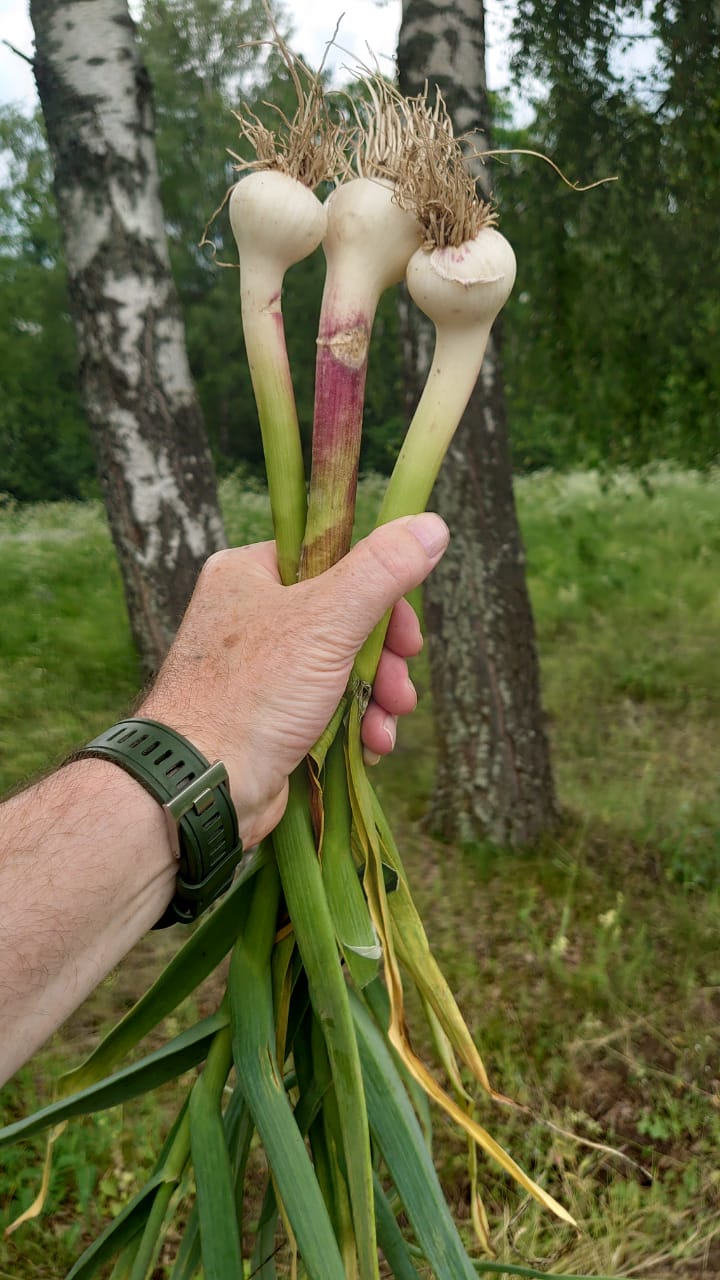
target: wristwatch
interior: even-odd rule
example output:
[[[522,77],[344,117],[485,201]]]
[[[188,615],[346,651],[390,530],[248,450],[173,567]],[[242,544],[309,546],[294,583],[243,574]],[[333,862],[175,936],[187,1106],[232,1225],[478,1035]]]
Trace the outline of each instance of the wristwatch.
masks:
[[[193,921],[228,889],[244,849],[239,837],[237,816],[229,791],[227,770],[221,761],[212,764],[183,736],[159,722],[143,718],[131,718],[119,722],[72,755],[72,760],[90,757],[108,760],[122,768],[140,783],[162,806],[167,820],[173,852],[179,863],[174,897],[155,928]]]

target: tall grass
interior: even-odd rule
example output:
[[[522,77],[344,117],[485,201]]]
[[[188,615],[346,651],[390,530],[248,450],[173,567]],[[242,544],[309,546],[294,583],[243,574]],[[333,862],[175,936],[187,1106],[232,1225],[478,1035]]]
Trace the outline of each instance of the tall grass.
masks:
[[[717,859],[718,761],[720,754],[720,525],[719,516],[720,473],[690,474],[660,468],[643,483],[623,473],[603,480],[595,474],[535,477],[519,485],[519,504],[529,558],[529,575],[538,622],[545,700],[551,719],[556,769],[562,801],[589,820],[607,822],[640,838],[686,848],[689,860],[704,846]]]

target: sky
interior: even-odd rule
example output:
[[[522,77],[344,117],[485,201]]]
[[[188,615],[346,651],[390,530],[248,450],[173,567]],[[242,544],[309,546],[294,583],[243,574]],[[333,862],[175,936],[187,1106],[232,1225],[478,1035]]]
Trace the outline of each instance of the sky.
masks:
[[[320,63],[328,39],[332,36],[337,18],[343,15],[338,41],[347,52],[333,51],[328,64],[337,67],[348,60],[348,53],[368,62],[368,45],[383,65],[384,58],[392,59],[396,47],[401,11],[401,0],[338,0],[337,15],[332,6],[312,0],[286,0],[286,7],[296,29],[295,45],[311,63]],[[495,91],[508,84],[508,52],[507,36],[509,21],[501,0],[486,0],[488,86]],[[34,83],[30,65],[0,43],[0,103],[14,102],[31,111],[36,99]],[[28,13],[28,0],[0,0],[0,41],[7,41],[29,57],[33,54],[33,35]]]

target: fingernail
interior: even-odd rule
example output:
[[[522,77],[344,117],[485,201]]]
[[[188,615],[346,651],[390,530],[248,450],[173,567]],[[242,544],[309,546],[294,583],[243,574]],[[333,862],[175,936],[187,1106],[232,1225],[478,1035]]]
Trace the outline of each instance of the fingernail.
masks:
[[[396,741],[397,725],[394,717],[390,716],[387,716],[383,724],[383,729],[390,741],[390,750],[394,749]]]
[[[364,762],[367,766],[372,767],[378,764],[381,758],[377,753],[372,752],[367,748],[363,748],[363,756]]]
[[[437,556],[446,548],[450,536],[448,528],[444,521],[434,513],[424,513],[414,517],[408,523],[408,528],[422,545],[428,556],[433,557]]]

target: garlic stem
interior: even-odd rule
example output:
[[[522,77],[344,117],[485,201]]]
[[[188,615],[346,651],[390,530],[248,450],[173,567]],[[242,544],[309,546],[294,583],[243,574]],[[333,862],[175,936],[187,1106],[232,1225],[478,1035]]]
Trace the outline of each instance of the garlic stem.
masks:
[[[484,226],[474,239],[459,246],[416,251],[407,267],[407,285],[412,298],[436,326],[436,345],[427,381],[393,471],[378,516],[377,525],[425,510],[440,467],[467,405],[481,367],[492,324],[510,294],[515,279],[516,265],[514,253],[508,241],[493,227]],[[356,659],[355,672],[363,682],[372,683],[388,623],[385,619],[373,632]]]
[[[234,187],[230,200],[230,218],[240,257],[240,284],[242,319],[247,355],[260,424],[281,579],[286,584],[296,581],[306,518],[306,485],[300,433],[285,340],[281,303],[284,275],[290,266],[312,253],[324,236],[326,224],[325,208],[311,190],[290,176],[274,169],[249,173]]]
[[[357,178],[337,188],[326,201],[328,224],[323,246],[328,264],[318,334],[311,484],[306,532],[301,561],[301,577],[311,577],[329,567],[349,549],[353,524],[369,345],[377,305],[382,292],[402,279],[409,259],[422,240],[418,221],[393,201],[393,185],[380,179]]]

